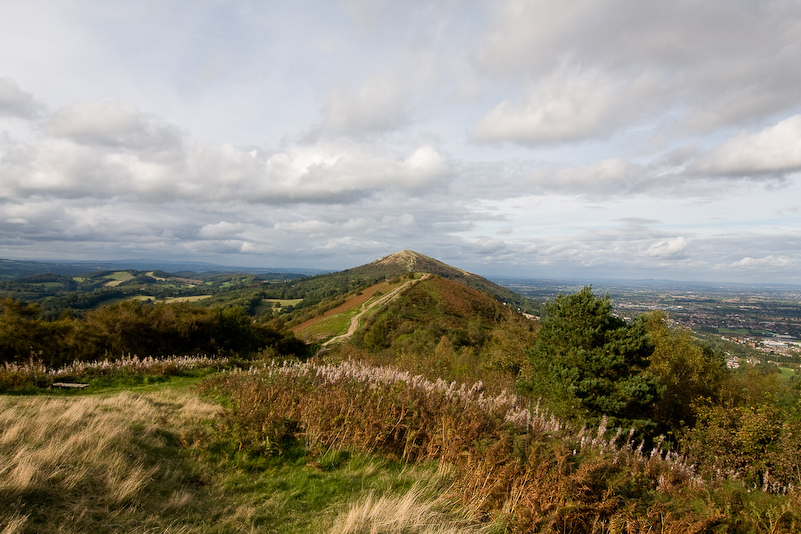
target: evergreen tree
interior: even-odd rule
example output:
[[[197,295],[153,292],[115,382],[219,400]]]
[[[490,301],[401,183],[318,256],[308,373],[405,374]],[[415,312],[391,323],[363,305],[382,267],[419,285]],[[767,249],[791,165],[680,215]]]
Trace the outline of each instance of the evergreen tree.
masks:
[[[629,323],[613,315],[610,297],[595,297],[590,287],[585,287],[581,292],[567,296],[559,295],[553,302],[546,304],[537,341],[530,351],[531,368],[529,377],[521,382],[521,389],[536,398],[559,416],[567,418],[583,418],[593,420],[605,415],[613,418],[612,424],[633,424],[644,430],[652,428],[651,415],[653,405],[659,394],[658,379],[648,371],[649,357],[653,351],[644,320],[639,319]]]

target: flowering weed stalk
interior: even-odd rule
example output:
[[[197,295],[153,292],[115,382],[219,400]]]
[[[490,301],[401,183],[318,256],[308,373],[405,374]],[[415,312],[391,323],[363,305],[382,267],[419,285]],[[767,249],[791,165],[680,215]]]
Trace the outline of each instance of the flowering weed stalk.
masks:
[[[758,524],[746,514],[743,494],[730,495],[732,502],[721,503],[717,490],[724,480],[702,479],[683,457],[663,449],[659,441],[649,450],[626,430],[607,431],[605,419],[598,428],[578,428],[560,421],[537,406],[528,409],[525,400],[509,393],[486,395],[481,383],[469,385],[430,380],[388,367],[376,367],[349,361],[336,366],[316,363],[274,364],[218,375],[204,383],[202,391],[229,396],[233,406],[220,417],[218,429],[239,449],[267,455],[281,455],[287,446],[303,445],[310,455],[341,449],[366,451],[413,463],[434,461],[456,473],[448,497],[461,503],[474,519],[504,518],[511,532],[703,532],[720,525]],[[777,532],[791,532],[797,516],[790,512],[782,516]],[[797,494],[785,498],[798,500]]]

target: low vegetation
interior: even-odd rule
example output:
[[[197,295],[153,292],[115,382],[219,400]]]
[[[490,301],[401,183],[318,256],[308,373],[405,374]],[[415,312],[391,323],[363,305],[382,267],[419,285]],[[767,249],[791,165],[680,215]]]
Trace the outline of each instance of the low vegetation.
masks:
[[[307,451],[356,450],[416,464],[436,463],[454,472],[453,483],[445,495],[460,504],[474,522],[499,521],[509,532],[709,532],[793,532],[798,522],[799,497],[790,486],[776,487],[780,495],[752,490],[735,472],[699,474],[686,458],[666,449],[660,441],[648,449],[624,429],[607,429],[605,420],[595,429],[561,421],[545,411],[526,409],[514,395],[485,396],[480,385],[469,387],[433,381],[390,369],[347,363],[335,366],[307,364],[268,367],[225,375],[206,383],[205,389],[232,399],[232,408],[221,417],[219,431],[237,443],[237,448],[262,456],[279,456],[288,448],[301,446]]]
[[[74,316],[68,313],[57,319],[47,319],[39,306],[7,298],[0,301],[0,360],[7,362],[23,362],[32,359],[39,360],[49,367],[58,367],[76,361],[91,361],[126,354],[145,356],[164,356],[202,353],[216,355],[248,354],[271,348],[283,354],[304,355],[307,347],[290,333],[281,331],[267,323],[253,321],[242,308],[234,307],[211,308],[192,305],[188,303],[156,304],[131,300],[89,311],[79,316]]]
[[[232,275],[229,301],[219,293],[199,302],[156,303],[128,300],[108,306],[55,316],[36,304],[6,298],[0,305],[0,495],[0,532],[147,532],[558,533],[667,532],[791,533],[801,527],[801,399],[797,377],[760,364],[728,369],[723,353],[684,329],[670,327],[664,316],[653,311],[626,321],[614,314],[609,297],[595,297],[590,287],[542,305],[540,322],[529,321],[516,309],[458,281],[461,272],[405,250],[399,261],[434,265],[440,275],[398,272],[379,286],[380,261],[360,270],[288,282],[271,296]],[[355,333],[323,347],[316,356],[294,335],[328,338],[341,332],[363,306],[403,285],[403,289],[364,314]],[[106,274],[106,281],[121,281],[115,290],[142,277]],[[161,284],[177,278],[153,271],[145,275]],[[264,306],[280,299],[283,307],[267,314]],[[35,284],[69,283],[38,278]]]

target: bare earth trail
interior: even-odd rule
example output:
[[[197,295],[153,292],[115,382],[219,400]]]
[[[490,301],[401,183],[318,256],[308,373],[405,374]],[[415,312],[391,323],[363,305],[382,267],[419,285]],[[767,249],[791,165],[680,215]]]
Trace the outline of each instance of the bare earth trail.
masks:
[[[430,278],[431,274],[427,274],[419,279],[413,279],[406,282],[374,301],[368,303],[366,302],[362,304],[360,312],[352,318],[347,333],[334,337],[322,344],[321,350],[332,343],[344,340],[353,335],[358,328],[360,318],[368,311],[377,306],[385,305],[398,298],[401,292],[419,282]]]
[[[337,315],[367,301],[374,296],[377,291],[386,285],[385,281],[363,290],[361,294],[353,297],[342,304],[334,308],[327,311],[321,315],[308,320],[289,329],[294,333],[298,334],[317,323],[332,316]]]

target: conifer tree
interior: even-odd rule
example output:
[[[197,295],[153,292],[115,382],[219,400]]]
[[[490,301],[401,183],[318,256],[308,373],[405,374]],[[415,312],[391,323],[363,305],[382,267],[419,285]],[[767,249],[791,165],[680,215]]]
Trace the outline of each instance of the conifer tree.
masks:
[[[613,315],[610,297],[596,297],[589,286],[572,295],[559,295],[553,302],[546,304],[537,341],[530,351],[531,372],[528,378],[521,381],[521,388],[563,418],[595,420],[604,415],[614,418],[613,424],[634,424],[644,430],[652,428],[651,415],[653,405],[659,394],[658,379],[648,371],[649,357],[653,351],[644,321],[639,319],[629,323]]]

